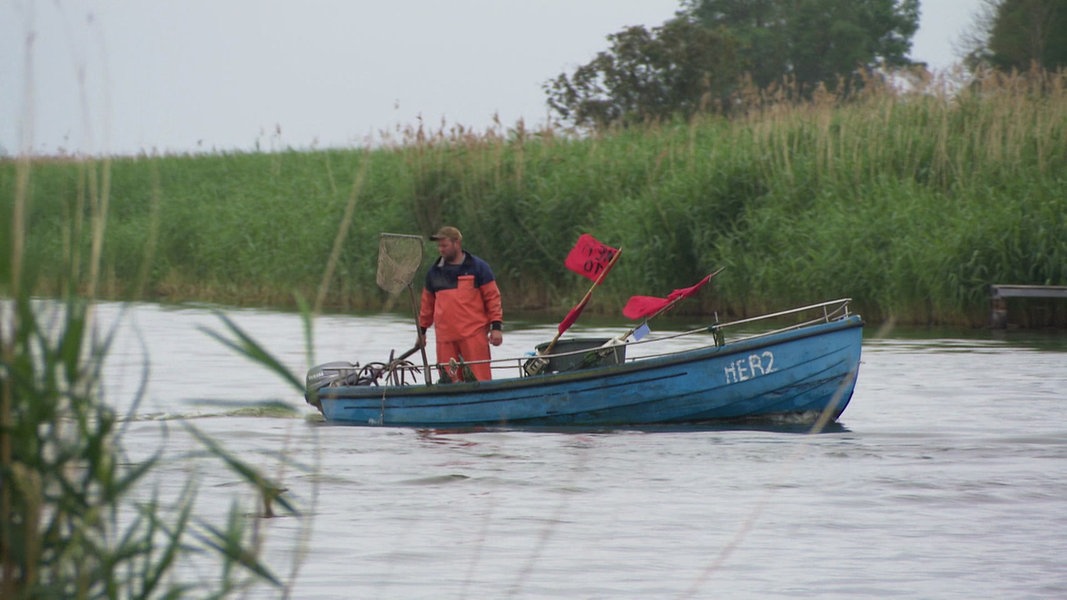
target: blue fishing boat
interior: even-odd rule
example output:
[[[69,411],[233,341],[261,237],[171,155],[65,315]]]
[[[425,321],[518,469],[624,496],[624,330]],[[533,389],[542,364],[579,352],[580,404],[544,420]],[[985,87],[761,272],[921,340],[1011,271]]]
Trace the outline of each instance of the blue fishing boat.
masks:
[[[862,318],[850,311],[848,298],[730,322],[718,322],[693,330],[631,339],[633,330],[620,338],[595,339],[585,338],[564,339],[540,347],[537,355],[492,360],[493,381],[449,381],[440,365],[434,382],[428,368],[405,360],[415,349],[388,361],[366,364],[335,362],[313,367],[307,374],[305,400],[320,411],[327,422],[356,425],[431,428],[617,428],[785,419],[836,420],[849,404],[856,382],[861,354]]]

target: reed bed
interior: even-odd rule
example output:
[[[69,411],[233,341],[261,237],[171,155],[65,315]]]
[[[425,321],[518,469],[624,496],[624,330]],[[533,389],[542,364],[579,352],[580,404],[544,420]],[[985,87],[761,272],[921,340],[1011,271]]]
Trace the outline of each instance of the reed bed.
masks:
[[[121,415],[103,397],[103,366],[116,333],[94,321],[94,304],[106,272],[114,289],[131,281],[151,279],[155,241],[167,230],[161,196],[150,195],[163,187],[156,170],[112,169],[108,160],[34,163],[23,156],[2,168],[4,191],[0,222],[5,234],[0,239],[0,513],[0,598],[15,600],[46,598],[144,598],[223,597],[271,588],[286,596],[291,584],[280,581],[258,558],[265,538],[259,519],[248,519],[237,495],[228,513],[217,519],[199,513],[197,479],[191,477],[176,494],[163,492],[153,473],[189,456],[166,456],[159,449],[143,460],[132,459],[123,443],[127,428],[136,418],[137,397],[129,414]],[[279,485],[185,422],[180,426],[204,447],[202,454],[226,465],[243,484],[254,505],[297,515],[295,507],[278,493]],[[263,363],[270,357],[224,318],[230,335],[215,337]],[[148,195],[111,205],[111,174],[119,175],[119,190],[145,184]],[[44,302],[35,296],[47,289],[55,296]],[[160,440],[167,438],[167,426],[160,424]]]
[[[284,306],[315,297],[328,310],[360,310],[380,307],[386,298],[375,286],[377,234],[382,231],[425,234],[448,222],[463,229],[468,248],[494,265],[509,310],[564,310],[585,292],[587,281],[564,270],[563,258],[581,232],[623,248],[623,257],[588,310],[615,314],[631,294],[661,295],[693,283],[719,265],[729,267],[716,280],[715,292],[679,308],[694,313],[743,314],[850,295],[868,319],[900,322],[981,325],[988,319],[987,284],[1066,284],[1067,273],[1067,74],[980,75],[961,87],[942,80],[913,81],[907,87],[870,83],[861,97],[847,101],[823,94],[803,106],[776,100],[773,90],[750,95],[729,120],[718,115],[583,136],[557,129],[528,130],[521,124],[478,132],[444,124],[435,130],[422,124],[396,133],[371,149],[34,161],[30,183],[26,253],[41,269],[41,293],[62,288],[62,271],[50,267],[90,262],[91,252],[100,252],[100,293],[112,297]],[[84,217],[94,185],[107,172],[110,204],[102,247],[91,248],[91,227],[69,228]],[[17,185],[13,162],[0,166],[0,193],[7,203]]]

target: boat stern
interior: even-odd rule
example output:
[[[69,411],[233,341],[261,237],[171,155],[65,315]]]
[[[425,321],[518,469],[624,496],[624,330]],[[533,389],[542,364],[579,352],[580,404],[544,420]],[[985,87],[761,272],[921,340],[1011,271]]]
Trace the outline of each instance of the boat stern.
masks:
[[[318,392],[323,388],[342,383],[349,378],[358,376],[360,369],[359,365],[343,361],[335,361],[314,366],[307,371],[305,382],[305,399],[308,404],[322,411],[321,403],[318,397]]]

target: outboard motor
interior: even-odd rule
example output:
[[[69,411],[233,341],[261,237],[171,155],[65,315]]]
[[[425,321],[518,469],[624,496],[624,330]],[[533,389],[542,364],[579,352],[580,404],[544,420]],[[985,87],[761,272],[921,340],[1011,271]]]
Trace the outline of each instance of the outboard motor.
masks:
[[[359,363],[351,363],[343,361],[336,361],[315,366],[308,371],[306,377],[306,394],[309,394],[322,388],[327,387],[336,382],[339,384],[351,375],[357,375],[361,370]]]
[[[305,386],[305,399],[307,403],[322,410],[317,398],[319,390],[328,387],[353,386],[390,385],[407,385],[409,372],[418,372],[417,368],[405,359],[419,348],[415,347],[396,359],[391,352],[389,362],[373,362],[363,365],[341,361],[330,362],[315,366],[307,372]]]

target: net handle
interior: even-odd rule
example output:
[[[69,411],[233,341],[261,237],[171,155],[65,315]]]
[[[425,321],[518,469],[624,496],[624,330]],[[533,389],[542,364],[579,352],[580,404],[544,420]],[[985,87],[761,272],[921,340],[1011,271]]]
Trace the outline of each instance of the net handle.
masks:
[[[416,273],[421,267],[424,245],[423,238],[415,235],[387,233],[379,233],[379,247],[377,283],[382,289],[394,295],[406,288],[408,289],[415,321],[417,336],[421,336],[419,325],[419,310],[414,290],[411,284]],[[430,377],[428,359],[424,344],[417,344],[421,354],[426,385],[430,385]],[[402,263],[389,255],[388,248],[394,244],[398,246],[402,245],[408,252],[404,252],[402,258],[406,261]]]

